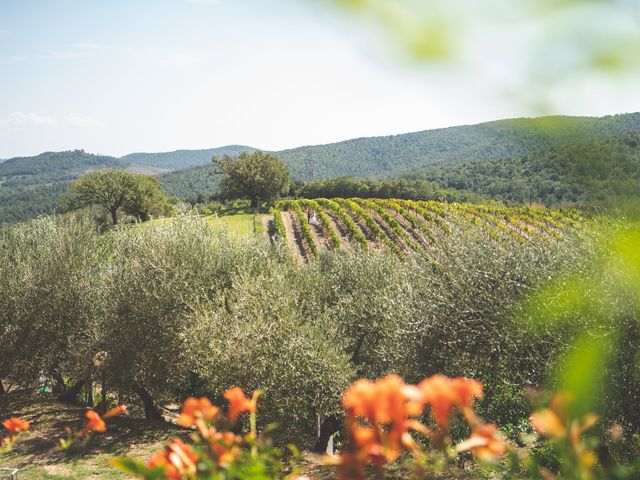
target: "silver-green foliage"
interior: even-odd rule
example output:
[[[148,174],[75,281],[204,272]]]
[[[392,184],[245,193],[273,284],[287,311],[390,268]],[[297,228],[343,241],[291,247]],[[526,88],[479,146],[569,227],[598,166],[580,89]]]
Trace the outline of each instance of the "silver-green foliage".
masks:
[[[37,380],[40,375],[83,376],[91,365],[91,358],[99,338],[101,315],[104,298],[102,271],[105,260],[105,242],[99,237],[91,223],[79,217],[49,217],[0,229],[0,344],[0,378],[10,378],[23,385]]]
[[[563,242],[524,244],[492,242],[478,231],[455,228],[445,245],[435,251],[437,264],[415,255],[400,261],[393,255],[343,251],[329,252],[308,265],[298,265],[262,238],[234,239],[212,231],[202,219],[187,218],[116,229],[100,237],[83,221],[69,219],[44,219],[0,231],[0,345],[0,378],[14,378],[26,383],[56,367],[67,379],[82,375],[96,353],[106,351],[107,384],[125,393],[142,384],[156,400],[176,402],[189,395],[206,395],[217,401],[228,386],[265,390],[259,415],[264,423],[278,422],[280,439],[308,446],[314,439],[316,418],[339,412],[341,390],[358,376],[376,377],[394,371],[413,381],[436,372],[474,377],[486,382],[489,396],[509,397],[499,388],[542,382],[546,363],[571,340],[555,331],[530,335],[518,319],[525,314],[519,305],[528,292],[562,267],[576,265],[586,252],[568,236]],[[507,400],[487,413],[490,420],[514,421],[513,401]]]

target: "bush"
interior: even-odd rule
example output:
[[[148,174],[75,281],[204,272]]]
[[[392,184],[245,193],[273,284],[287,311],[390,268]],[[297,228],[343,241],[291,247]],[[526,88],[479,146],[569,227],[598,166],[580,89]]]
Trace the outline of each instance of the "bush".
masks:
[[[92,222],[82,217],[70,215],[62,217],[49,217],[9,227],[0,228],[0,337],[0,378],[13,380],[23,386],[37,381],[42,375],[56,380],[55,388],[61,393],[64,388],[64,380],[70,377],[84,379],[90,374],[100,328],[105,297],[101,272],[107,256],[105,238],[99,237]]]

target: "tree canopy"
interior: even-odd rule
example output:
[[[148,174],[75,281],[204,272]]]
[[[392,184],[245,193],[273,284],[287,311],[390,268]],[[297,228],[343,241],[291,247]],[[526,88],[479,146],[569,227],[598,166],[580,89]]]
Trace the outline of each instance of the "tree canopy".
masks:
[[[122,170],[105,169],[93,171],[87,173],[72,183],[71,207],[80,208],[95,205],[101,207],[110,213],[113,225],[118,224],[118,214],[121,210],[146,221],[151,214],[160,214],[166,207],[167,200],[155,178],[129,172]]]
[[[222,175],[220,182],[221,196],[228,199],[239,198],[250,198],[252,208],[256,208],[263,202],[271,204],[281,195],[288,191],[290,183],[290,172],[286,165],[272,154],[257,151],[252,153],[242,153],[237,157],[225,156],[221,158],[214,157],[213,161]]]

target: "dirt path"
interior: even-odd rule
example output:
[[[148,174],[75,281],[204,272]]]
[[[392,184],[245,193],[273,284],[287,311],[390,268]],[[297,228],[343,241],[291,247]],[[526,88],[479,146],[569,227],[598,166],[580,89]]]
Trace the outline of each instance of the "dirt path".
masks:
[[[381,245],[379,245],[371,232],[364,221],[364,220],[360,219],[355,215],[345,209],[352,218],[354,222],[362,232],[366,239],[368,244],[369,250],[377,252],[381,250]]]
[[[401,226],[413,239],[416,242],[424,249],[428,248],[430,244],[429,240],[425,236],[418,228],[414,228],[412,224],[403,216],[399,213],[392,209],[383,207]]]
[[[328,208],[325,212],[329,219],[332,226],[336,232],[340,240],[340,249],[350,249],[351,245],[351,241],[348,234],[348,231],[344,225]]]
[[[403,253],[408,254],[413,251],[403,238],[399,237],[387,223],[378,213],[371,209],[367,209],[368,212],[376,222],[384,234],[394,243],[401,249]]]
[[[317,247],[319,254],[326,250],[330,251],[333,249],[331,244],[326,235],[322,226],[320,225],[313,225],[309,224],[312,236]]]
[[[305,249],[303,246],[303,240],[298,228],[294,227],[294,216],[293,212],[286,211],[282,211],[281,214],[285,228],[288,247],[297,263],[304,263],[306,260]]]

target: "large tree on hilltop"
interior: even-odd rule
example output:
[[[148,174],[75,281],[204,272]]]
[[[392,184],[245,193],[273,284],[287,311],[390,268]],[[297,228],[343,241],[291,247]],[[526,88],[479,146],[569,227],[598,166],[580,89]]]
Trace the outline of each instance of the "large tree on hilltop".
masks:
[[[237,158],[226,155],[222,158],[214,157],[213,161],[222,177],[220,183],[222,197],[227,199],[242,198],[249,198],[252,208],[257,208],[263,202],[271,204],[282,194],[288,191],[290,183],[290,173],[286,165],[272,154],[257,151],[252,153],[241,153]]]

